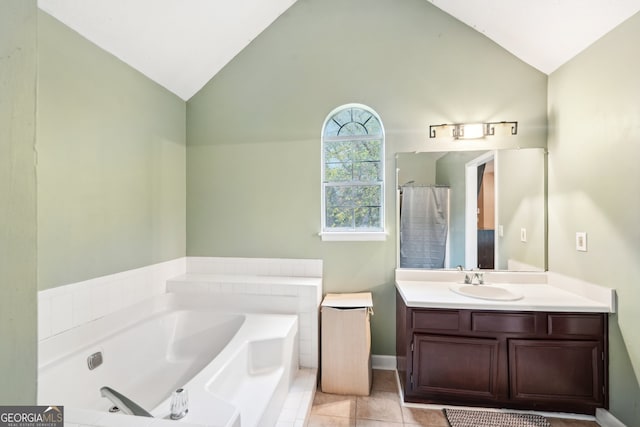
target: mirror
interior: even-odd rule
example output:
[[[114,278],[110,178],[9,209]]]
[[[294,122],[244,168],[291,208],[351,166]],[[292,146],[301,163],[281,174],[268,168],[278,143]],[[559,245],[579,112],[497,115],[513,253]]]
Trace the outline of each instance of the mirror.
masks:
[[[444,152],[398,153],[396,157],[398,250],[398,268],[452,269],[459,265],[467,269],[523,271],[544,271],[546,267],[545,151],[541,148]]]

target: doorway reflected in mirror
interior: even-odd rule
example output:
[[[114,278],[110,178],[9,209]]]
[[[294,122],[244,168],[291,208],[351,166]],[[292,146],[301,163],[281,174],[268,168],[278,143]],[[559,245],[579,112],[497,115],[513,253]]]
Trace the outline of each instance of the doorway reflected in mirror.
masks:
[[[546,248],[545,151],[541,148],[444,152],[402,153],[396,154],[398,201],[396,213],[398,230],[398,268],[452,269],[459,265],[467,269],[476,269],[520,271],[544,271],[546,267]],[[408,222],[407,188],[418,189],[447,189],[446,221],[437,222],[433,212],[440,213],[443,203],[438,201],[432,206],[423,201],[423,211],[410,215],[423,223],[420,227]],[[435,240],[429,235],[444,236],[444,240]],[[526,239],[520,238],[525,229]]]

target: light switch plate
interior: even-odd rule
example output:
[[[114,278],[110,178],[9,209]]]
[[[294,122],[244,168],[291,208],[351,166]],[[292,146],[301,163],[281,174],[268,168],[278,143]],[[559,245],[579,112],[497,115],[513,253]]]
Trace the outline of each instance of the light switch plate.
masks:
[[[520,233],[520,238],[521,242],[527,242],[527,235],[526,228],[521,228]]]
[[[585,232],[576,232],[576,250],[586,252],[587,250],[587,233]]]

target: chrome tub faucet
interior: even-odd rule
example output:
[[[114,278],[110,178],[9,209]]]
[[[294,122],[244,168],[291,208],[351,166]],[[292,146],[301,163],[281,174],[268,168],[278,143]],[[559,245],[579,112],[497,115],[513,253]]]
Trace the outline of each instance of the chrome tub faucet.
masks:
[[[101,396],[106,398],[111,401],[114,405],[118,407],[121,412],[125,414],[138,416],[149,417],[153,417],[150,413],[136,403],[131,400],[125,396],[109,387],[105,386],[100,389]]]

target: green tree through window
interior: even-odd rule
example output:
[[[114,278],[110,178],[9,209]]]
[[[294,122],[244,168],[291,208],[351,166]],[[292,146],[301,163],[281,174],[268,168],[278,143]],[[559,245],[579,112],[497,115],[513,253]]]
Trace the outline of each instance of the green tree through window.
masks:
[[[384,134],[382,124],[377,114],[369,108],[363,105],[350,104],[334,110],[325,121],[322,136],[323,178],[323,232],[358,232],[383,231],[384,159]]]

